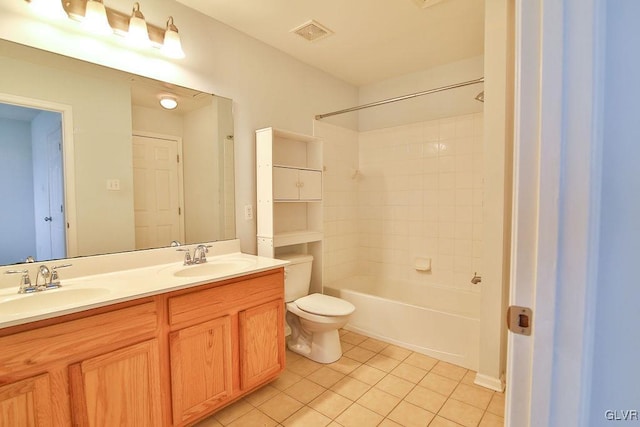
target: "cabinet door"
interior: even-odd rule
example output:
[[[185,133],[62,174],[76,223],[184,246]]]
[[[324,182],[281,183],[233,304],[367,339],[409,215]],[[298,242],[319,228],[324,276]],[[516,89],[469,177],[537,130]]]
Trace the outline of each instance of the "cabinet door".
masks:
[[[300,200],[322,200],[322,174],[320,171],[304,170],[299,170],[299,196]]]
[[[170,355],[173,410],[174,424],[181,424],[218,406],[232,395],[232,352],[231,319],[230,315],[219,318],[171,333],[170,338]]]
[[[31,426],[52,426],[51,399],[50,382],[48,373],[5,385],[0,388],[0,426],[4,427]]]
[[[273,198],[277,200],[297,200],[299,197],[299,189],[298,174],[299,170],[294,168],[278,167],[273,167]]]
[[[157,340],[154,339],[101,355],[70,366],[70,376],[72,395],[72,411],[75,425],[86,426],[103,426],[107,427],[120,425],[153,426],[162,425],[159,353]]]
[[[240,361],[241,367],[241,389],[249,389],[276,375],[284,369],[284,359],[285,355],[284,344],[284,304],[282,300],[278,299],[241,312],[239,314]]]

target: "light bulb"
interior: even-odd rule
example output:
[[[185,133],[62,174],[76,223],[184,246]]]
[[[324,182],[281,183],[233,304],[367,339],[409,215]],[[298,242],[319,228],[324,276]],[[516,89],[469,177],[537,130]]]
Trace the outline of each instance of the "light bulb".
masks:
[[[184,58],[185,54],[182,49],[181,42],[177,27],[173,23],[173,18],[169,16],[165,33],[163,45],[161,51],[166,55],[173,58]]]
[[[30,0],[29,6],[38,14],[44,17],[51,19],[57,19],[68,18],[67,14],[63,7],[61,0]]]
[[[150,45],[150,41],[146,22],[144,17],[140,10],[139,3],[135,2],[129,24],[127,38],[132,45],[144,47]]]
[[[111,34],[113,31],[108,21],[105,7],[101,0],[88,0],[86,4],[86,9],[84,18],[82,21],[82,27],[93,33],[104,35]]]

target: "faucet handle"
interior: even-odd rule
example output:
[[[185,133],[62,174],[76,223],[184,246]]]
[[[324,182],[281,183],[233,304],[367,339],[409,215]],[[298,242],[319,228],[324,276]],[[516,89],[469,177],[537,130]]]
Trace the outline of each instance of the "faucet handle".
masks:
[[[7,274],[22,274],[19,288],[18,293],[31,293],[37,291],[37,288],[32,285],[29,275],[29,271],[26,269],[24,270],[9,270],[4,273]]]
[[[190,250],[187,248],[179,248],[175,250],[178,251],[185,252],[184,260],[183,265],[191,265],[192,263],[191,255],[190,254]]]
[[[72,266],[72,264],[60,264],[62,265],[55,266],[51,268],[51,275],[49,285],[48,283],[47,288],[57,288],[61,287],[60,282],[59,276],[57,270],[61,268],[64,268]]]

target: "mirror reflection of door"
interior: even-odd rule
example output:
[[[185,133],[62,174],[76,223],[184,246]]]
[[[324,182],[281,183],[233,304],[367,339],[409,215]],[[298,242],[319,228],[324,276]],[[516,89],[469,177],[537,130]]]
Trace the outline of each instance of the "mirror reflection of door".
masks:
[[[0,221],[0,233],[2,244],[0,248],[0,264],[22,262],[31,255],[35,260],[65,258],[66,248],[62,147],[62,113],[0,103],[0,149],[7,157],[3,156],[0,174],[0,200],[10,209],[2,214]]]
[[[175,139],[145,135],[133,135],[132,141],[133,149],[133,169],[135,233],[136,249],[141,249],[167,246],[174,240],[184,243],[184,230],[182,210],[182,180],[181,175],[179,137]]]

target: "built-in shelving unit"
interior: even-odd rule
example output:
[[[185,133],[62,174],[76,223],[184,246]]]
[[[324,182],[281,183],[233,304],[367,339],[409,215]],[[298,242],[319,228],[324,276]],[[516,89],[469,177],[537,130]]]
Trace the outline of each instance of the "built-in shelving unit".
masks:
[[[320,292],[322,279],[321,274],[323,229],[322,184],[323,161],[322,156],[322,141],[315,137],[272,128],[256,130],[257,223],[258,255],[275,258],[280,254],[289,253],[307,253],[314,256],[312,275],[311,292]]]

